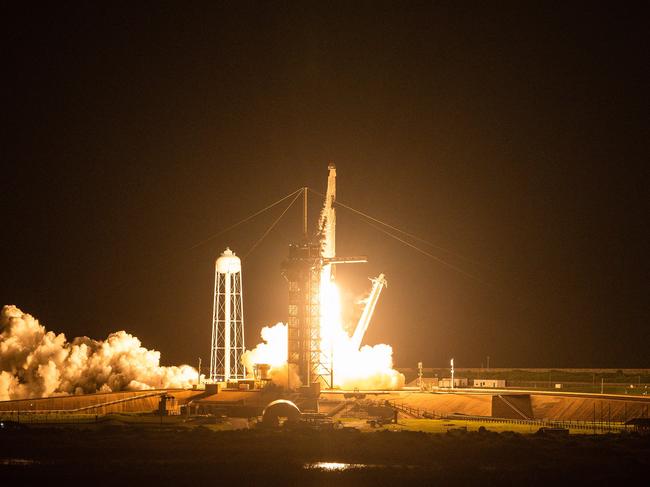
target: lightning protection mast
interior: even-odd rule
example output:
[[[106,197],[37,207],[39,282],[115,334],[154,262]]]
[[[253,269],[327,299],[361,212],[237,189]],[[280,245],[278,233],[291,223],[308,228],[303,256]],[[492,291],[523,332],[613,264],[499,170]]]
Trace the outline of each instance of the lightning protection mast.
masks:
[[[215,262],[215,275],[210,372],[210,382],[226,382],[230,380],[237,380],[246,378],[246,370],[240,358],[245,350],[244,337],[242,290],[241,261],[231,249],[227,248]]]

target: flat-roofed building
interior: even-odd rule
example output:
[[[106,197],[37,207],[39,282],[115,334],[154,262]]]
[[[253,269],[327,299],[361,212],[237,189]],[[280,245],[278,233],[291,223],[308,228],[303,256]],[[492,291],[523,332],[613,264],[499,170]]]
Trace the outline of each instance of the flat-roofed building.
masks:
[[[454,378],[453,383],[453,388],[461,388],[468,387],[468,378]],[[446,388],[451,388],[452,386],[451,378],[442,378],[439,382],[439,387]]]
[[[480,388],[506,388],[506,380],[500,379],[473,379],[473,387]]]

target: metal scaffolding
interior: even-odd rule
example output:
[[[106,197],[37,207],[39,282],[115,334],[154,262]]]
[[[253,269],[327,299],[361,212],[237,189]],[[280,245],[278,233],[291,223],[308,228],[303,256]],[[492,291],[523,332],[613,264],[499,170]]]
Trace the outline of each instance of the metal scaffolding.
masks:
[[[283,262],[283,274],[288,282],[289,296],[288,305],[288,363],[295,368],[303,385],[308,385],[314,382],[323,382],[319,379],[321,371],[319,365],[321,352],[320,347],[320,277],[321,269],[320,244],[307,243],[291,244],[289,248],[289,258]],[[321,385],[329,388],[329,381]]]
[[[246,378],[246,370],[240,358],[245,350],[242,290],[241,261],[228,247],[215,263],[215,278],[212,329],[212,339],[210,369],[210,382],[226,382],[230,380],[237,380]]]

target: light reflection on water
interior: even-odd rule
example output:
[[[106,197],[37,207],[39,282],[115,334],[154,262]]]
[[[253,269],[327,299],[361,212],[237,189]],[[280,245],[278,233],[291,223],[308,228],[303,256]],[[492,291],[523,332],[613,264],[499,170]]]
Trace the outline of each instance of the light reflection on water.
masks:
[[[0,465],[12,465],[27,466],[42,463],[38,461],[30,459],[12,458],[0,458]]]
[[[349,463],[327,462],[315,462],[313,463],[307,463],[303,465],[303,469],[314,469],[328,471],[342,471],[354,469],[360,469],[378,467],[382,467],[379,465],[357,464]]]
[[[376,464],[354,463],[326,462],[312,462],[303,464],[303,469],[314,470],[318,470],[326,472],[337,472],[353,470],[374,469],[396,469],[401,470],[405,469],[412,470],[421,468],[420,466],[403,464]],[[431,464],[427,468],[434,468]]]

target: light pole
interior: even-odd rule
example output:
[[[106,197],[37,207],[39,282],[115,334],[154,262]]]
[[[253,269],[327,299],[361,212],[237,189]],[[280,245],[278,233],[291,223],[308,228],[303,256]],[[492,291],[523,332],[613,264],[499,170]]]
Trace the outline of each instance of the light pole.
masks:
[[[451,389],[454,389],[454,359],[452,358],[450,362],[451,368]]]

